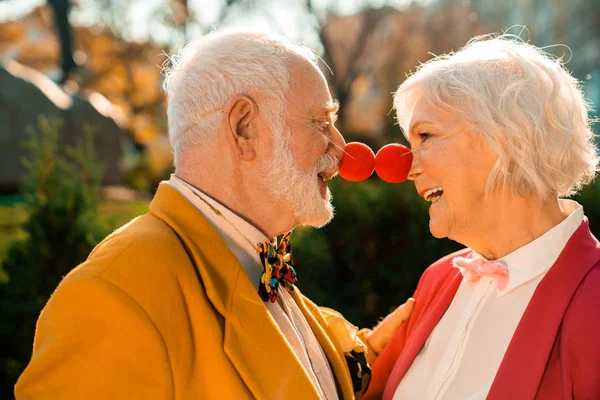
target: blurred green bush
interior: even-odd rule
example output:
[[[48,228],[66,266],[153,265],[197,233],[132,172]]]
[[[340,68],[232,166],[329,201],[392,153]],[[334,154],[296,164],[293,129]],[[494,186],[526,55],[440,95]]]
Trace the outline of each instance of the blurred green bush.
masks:
[[[85,259],[94,246],[108,233],[108,229],[100,223],[98,218],[99,190],[101,179],[100,166],[96,160],[90,131],[76,148],[57,151],[57,144],[61,123],[41,118],[37,129],[31,131],[29,140],[24,143],[30,155],[25,161],[27,173],[23,183],[24,206],[29,215],[23,225],[24,237],[13,240],[5,251],[2,267],[5,276],[0,288],[0,366],[2,377],[0,384],[0,398],[11,398],[14,383],[30,358],[36,322],[42,308],[64,275]]]

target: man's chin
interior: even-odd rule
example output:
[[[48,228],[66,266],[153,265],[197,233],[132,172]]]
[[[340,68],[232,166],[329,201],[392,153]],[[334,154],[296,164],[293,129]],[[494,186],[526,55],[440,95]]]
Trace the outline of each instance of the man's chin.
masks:
[[[313,226],[317,228],[321,228],[331,222],[334,216],[334,213],[332,208],[331,208],[329,213],[323,219],[312,225]]]
[[[319,191],[321,198],[325,201],[329,202],[331,198],[331,193],[328,186],[326,182],[319,180]]]
[[[332,205],[328,202],[323,201],[324,204],[320,204],[319,209],[315,209],[307,215],[299,218],[300,222],[299,225],[306,226],[311,226],[316,228],[320,228],[324,226],[330,222],[333,218],[334,214],[334,210]]]

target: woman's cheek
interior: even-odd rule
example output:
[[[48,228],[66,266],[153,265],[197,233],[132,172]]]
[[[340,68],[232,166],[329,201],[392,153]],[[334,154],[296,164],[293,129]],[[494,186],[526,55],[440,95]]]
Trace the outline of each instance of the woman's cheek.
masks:
[[[424,166],[428,166],[436,164],[435,163],[435,157],[432,153],[431,149],[425,148],[421,150],[419,155],[421,164]]]

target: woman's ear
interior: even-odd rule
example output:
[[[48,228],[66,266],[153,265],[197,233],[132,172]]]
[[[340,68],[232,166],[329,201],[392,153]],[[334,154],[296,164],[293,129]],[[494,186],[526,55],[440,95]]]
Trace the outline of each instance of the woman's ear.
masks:
[[[252,161],[256,156],[257,137],[259,132],[257,125],[258,106],[249,96],[238,94],[229,99],[225,105],[223,116],[227,139],[240,159],[246,161]]]

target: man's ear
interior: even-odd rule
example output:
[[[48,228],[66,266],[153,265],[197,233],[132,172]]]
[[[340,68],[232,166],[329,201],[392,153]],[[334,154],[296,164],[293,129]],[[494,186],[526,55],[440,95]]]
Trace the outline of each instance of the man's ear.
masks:
[[[239,94],[229,99],[225,105],[223,117],[226,134],[230,143],[240,158],[246,161],[252,161],[256,156],[257,137],[258,135],[257,123],[258,109],[257,105],[252,99],[245,95]]]

